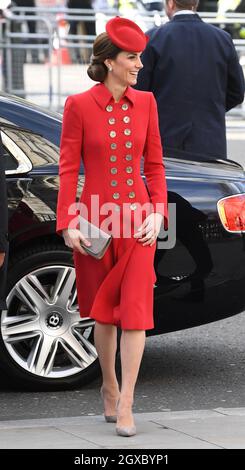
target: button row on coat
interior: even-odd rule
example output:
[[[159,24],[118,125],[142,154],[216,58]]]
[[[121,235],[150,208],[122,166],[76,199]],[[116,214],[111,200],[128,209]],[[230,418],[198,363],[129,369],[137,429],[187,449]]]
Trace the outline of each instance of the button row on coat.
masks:
[[[112,162],[116,162],[117,160],[117,156],[113,155],[110,156],[110,161]],[[125,160],[127,161],[131,161],[132,159],[132,155],[128,154],[125,156]]]
[[[119,199],[120,195],[120,193],[116,192],[114,193],[113,194],[113,198],[115,199]],[[135,196],[135,192],[131,191],[133,192],[131,192],[128,194],[129,198],[134,198]]]
[[[127,136],[131,135],[131,130],[127,128],[126,128],[123,133],[125,133],[123,134]],[[117,134],[116,131],[110,131],[109,135],[110,135],[111,138],[115,138]]]
[[[128,186],[132,186],[134,182],[133,179],[127,179],[126,182]],[[118,182],[117,180],[111,180],[111,186],[115,187],[116,185],[117,187]]]
[[[108,121],[110,125],[114,125],[116,123],[116,119],[114,117],[110,117]],[[130,117],[128,116],[124,116],[123,118],[123,122],[127,124],[130,122]]]
[[[129,206],[130,209],[132,210],[136,210],[137,208],[137,204],[135,203],[131,203]],[[121,209],[119,205],[115,204],[115,211],[119,212]]]
[[[125,141],[125,147],[128,149],[132,148],[132,143],[131,141],[127,141],[126,143]],[[114,142],[110,144],[110,148],[113,150],[117,149],[117,144]]]
[[[126,167],[125,171],[127,172],[125,173],[131,173],[133,172],[133,168],[131,166],[127,166],[129,167]],[[110,170],[111,173],[113,174],[117,174],[118,171],[116,167],[112,167]]]
[[[113,110],[113,106],[111,105],[107,105],[106,107],[106,111],[108,112],[112,112]],[[128,110],[128,104],[124,103],[123,105],[122,103],[121,109],[124,111]]]
[[[130,207],[131,210],[136,210],[137,208],[137,204],[135,203],[131,203],[129,207]],[[120,207],[119,205],[115,205],[115,211],[118,212],[122,209]]]
[[[108,121],[110,125],[114,125],[116,123],[116,119],[112,116]],[[111,138],[115,138],[117,135],[116,131],[112,130],[109,134]],[[125,144],[125,148],[132,148],[132,142],[128,140]],[[128,127],[124,131],[124,135],[128,136],[131,135],[131,131]],[[123,120],[127,125],[130,121],[130,116],[124,116]],[[118,158],[114,155],[110,155],[110,162],[115,162]],[[120,193],[116,192],[112,194],[114,199],[119,199]],[[136,193],[132,190],[128,195],[129,198],[134,198]],[[111,149],[114,150],[117,148],[117,144],[114,142],[110,144]],[[127,173],[132,173],[133,168],[129,166],[125,168]],[[127,185],[131,186],[134,183],[133,179],[127,179]],[[109,105],[105,108],[109,112],[113,112],[113,106]],[[111,186],[115,187],[118,183],[117,180],[111,180]],[[124,111],[128,110],[128,106],[125,102],[121,107]],[[127,154],[125,158],[127,162],[128,161],[132,160],[132,155]],[[113,167],[112,166],[111,171],[112,174],[117,174],[117,168]],[[136,205],[131,203],[130,207],[132,210],[136,210]],[[119,206],[117,206],[117,210],[121,210]]]

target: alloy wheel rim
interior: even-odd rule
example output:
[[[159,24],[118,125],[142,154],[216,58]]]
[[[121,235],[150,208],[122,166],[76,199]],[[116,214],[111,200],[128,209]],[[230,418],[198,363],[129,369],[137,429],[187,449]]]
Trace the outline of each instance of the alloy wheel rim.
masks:
[[[30,373],[48,379],[63,378],[77,374],[90,366],[98,358],[97,353],[92,341],[93,335],[94,319],[80,317],[77,302],[77,294],[75,280],[75,269],[69,266],[53,265],[34,270],[22,277],[12,288],[7,297],[7,305],[8,309],[2,312],[1,329],[3,340],[6,348],[11,357],[17,364]]]

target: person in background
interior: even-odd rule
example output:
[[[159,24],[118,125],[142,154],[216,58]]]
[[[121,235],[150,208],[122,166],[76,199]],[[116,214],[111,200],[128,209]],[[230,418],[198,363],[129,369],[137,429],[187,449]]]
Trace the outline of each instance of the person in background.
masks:
[[[93,10],[93,4],[92,0],[68,0],[67,5],[68,8],[75,9],[80,9],[80,10],[84,9]],[[93,21],[85,21],[84,23],[86,31],[86,34],[91,35],[95,35],[95,22]],[[70,34],[77,34],[77,30],[79,22],[75,20],[71,22],[70,29]]]
[[[75,17],[74,20],[70,21],[70,26],[69,33],[70,35],[85,34],[93,36],[97,33],[96,32],[95,19],[86,21],[77,20]],[[67,8],[74,9],[78,9],[82,10],[84,9],[93,10],[92,0],[68,0],[67,4]],[[82,59],[79,47],[74,48],[74,52],[73,56],[74,56],[76,62],[81,62]],[[76,18],[76,13],[70,13],[75,16]],[[82,25],[82,32],[79,31]],[[82,14],[77,13],[77,17]]]
[[[93,9],[97,11],[104,12],[112,7],[113,6],[109,4],[108,0],[92,0],[92,5]]]
[[[15,3],[17,7],[21,7],[34,8],[36,7],[35,0],[14,0],[14,4]],[[36,31],[36,22],[34,21],[28,20],[27,23],[29,33],[35,33]],[[35,15],[35,12],[28,12],[28,16]]]
[[[225,113],[244,101],[244,76],[230,35],[218,28],[204,22],[197,13],[198,0],[166,0],[165,8],[170,21],[164,25],[151,29],[148,33],[150,39],[142,55],[142,61],[144,68],[140,70],[136,89],[152,91],[157,101],[162,142],[165,156],[201,160],[218,158],[223,159],[227,158],[226,139]]]
[[[24,64],[26,60],[26,50],[23,42],[18,35],[21,31],[21,22],[15,21],[10,21],[10,29],[11,33],[17,34],[17,37],[12,37],[9,39],[11,47],[7,49],[7,39],[6,35],[7,31],[5,23],[4,21],[2,25],[2,39],[4,46],[2,50],[2,60],[1,64],[2,76],[2,91],[16,95],[25,98],[24,68]],[[16,2],[5,0],[0,3],[0,17],[5,18],[12,19],[13,15],[12,8],[17,6]]]
[[[17,7],[21,7],[34,8],[36,7],[36,3],[35,0],[14,0],[15,3]],[[36,21],[27,20],[26,23],[28,28],[28,32],[32,34],[36,34],[36,25],[37,25]],[[31,49],[32,62],[34,63],[38,63],[38,51],[34,49],[32,51]],[[28,43],[33,44],[37,44],[36,39],[32,38],[28,39]],[[29,15],[27,16],[31,16],[35,15],[35,12],[27,12],[25,13]]]

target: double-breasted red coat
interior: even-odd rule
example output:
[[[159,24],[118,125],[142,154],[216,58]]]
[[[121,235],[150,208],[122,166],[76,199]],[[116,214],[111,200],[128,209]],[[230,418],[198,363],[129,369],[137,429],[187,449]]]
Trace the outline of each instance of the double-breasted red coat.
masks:
[[[73,251],[79,307],[81,317],[90,317],[102,323],[114,324],[124,329],[150,329],[154,327],[153,316],[153,290],[156,277],[154,266],[154,256],[157,244],[143,246],[133,235],[149,212],[141,212],[142,204],[151,203],[150,212],[161,212],[167,219],[167,193],[156,103],[152,93],[140,91],[128,87],[119,102],[115,102],[110,92],[104,84],[100,83],[80,94],[69,96],[66,101],[64,110],[60,152],[60,185],[57,212],[57,231],[59,232],[68,227],[75,215],[69,214],[69,208],[76,200],[78,178],[82,158],[85,172],[85,184],[79,200],[88,210],[87,214],[80,212],[95,224],[93,213],[94,204],[100,212],[96,225],[109,232],[114,227],[112,242],[101,260]],[[142,178],[140,169],[142,157],[144,157],[144,174],[146,178],[147,188]],[[103,223],[108,222],[108,215],[111,223],[106,230]],[[106,205],[110,212],[103,209]],[[131,228],[130,235],[127,227]]]

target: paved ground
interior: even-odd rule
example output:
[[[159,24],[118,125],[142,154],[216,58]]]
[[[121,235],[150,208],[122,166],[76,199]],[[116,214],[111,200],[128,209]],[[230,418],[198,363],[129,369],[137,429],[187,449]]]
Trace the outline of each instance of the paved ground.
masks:
[[[137,428],[137,435],[127,438],[117,436],[114,429],[115,425],[106,423],[102,416],[95,416],[47,419],[0,422],[0,449],[114,449],[245,449],[244,431],[245,427],[245,408],[216,408],[218,409],[154,413],[143,413],[135,415]]]

